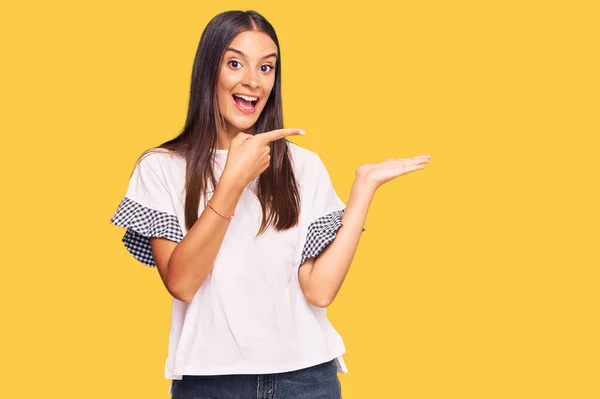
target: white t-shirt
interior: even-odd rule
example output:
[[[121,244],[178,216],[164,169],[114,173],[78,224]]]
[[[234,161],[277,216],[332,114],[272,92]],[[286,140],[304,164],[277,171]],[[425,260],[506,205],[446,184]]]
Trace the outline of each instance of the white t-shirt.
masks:
[[[266,374],[293,371],[337,359],[338,372],[348,372],[342,356],[345,351],[343,340],[327,319],[326,309],[313,306],[306,301],[298,281],[298,269],[307,257],[315,257],[335,238],[345,207],[333,188],[328,172],[318,155],[286,140],[291,153],[294,172],[300,187],[301,207],[298,225],[286,231],[278,232],[271,228],[256,238],[263,213],[255,193],[258,177],[246,187],[238,203],[213,267],[190,303],[183,302],[173,298],[168,354],[165,366],[165,379],[182,379],[182,375]],[[184,221],[185,159],[171,152],[161,149],[143,158],[136,166],[126,193],[110,222],[126,229],[123,242],[130,253],[139,261],[149,266],[155,266],[148,237],[164,237],[178,243],[187,232]],[[217,182],[225,166],[228,150],[216,150],[214,169]],[[204,201],[200,200],[199,215],[204,209]]]

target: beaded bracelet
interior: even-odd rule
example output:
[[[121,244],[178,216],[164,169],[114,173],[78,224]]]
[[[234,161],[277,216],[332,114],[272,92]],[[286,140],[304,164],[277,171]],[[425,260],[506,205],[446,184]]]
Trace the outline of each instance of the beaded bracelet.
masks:
[[[232,220],[234,215],[228,216],[223,215],[214,209],[208,201],[207,204],[209,207],[211,209],[220,216],[227,219],[231,221]]]

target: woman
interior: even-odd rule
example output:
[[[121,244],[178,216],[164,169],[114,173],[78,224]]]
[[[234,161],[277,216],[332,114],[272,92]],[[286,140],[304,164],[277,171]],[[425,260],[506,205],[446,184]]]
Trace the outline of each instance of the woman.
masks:
[[[328,321],[325,308],[333,301],[348,271],[360,237],[370,203],[377,188],[386,181],[422,167],[430,157],[426,155],[359,166],[347,205],[338,198],[322,160],[314,153],[284,139],[288,136],[305,134],[301,129],[283,129],[281,89],[281,54],[276,33],[268,21],[256,12],[228,11],[213,17],[203,32],[194,61],[188,115],[183,131],[175,138],[144,154],[136,165],[126,194],[110,222],[127,229],[122,241],[134,257],[148,266],[156,266],[164,285],[173,298],[169,346],[164,376],[173,380],[169,391],[174,399],[203,398],[341,398],[338,372],[348,372],[341,355],[346,351],[342,339]]]

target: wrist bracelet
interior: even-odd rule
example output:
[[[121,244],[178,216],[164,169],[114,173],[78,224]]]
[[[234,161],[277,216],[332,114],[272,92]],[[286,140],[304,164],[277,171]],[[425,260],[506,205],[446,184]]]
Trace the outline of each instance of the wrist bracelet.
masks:
[[[226,216],[222,214],[217,211],[211,206],[210,202],[207,202],[208,207],[220,216],[227,219],[231,221],[233,218],[234,214],[230,216]]]

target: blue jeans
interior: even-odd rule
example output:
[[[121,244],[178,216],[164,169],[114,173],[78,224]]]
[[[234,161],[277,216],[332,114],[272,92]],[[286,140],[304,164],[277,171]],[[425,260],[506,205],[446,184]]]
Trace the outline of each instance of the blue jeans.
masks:
[[[172,399],[341,399],[341,386],[337,374],[337,367],[336,358],[328,362],[295,371],[272,374],[215,375],[211,376],[184,375],[182,380],[172,380]]]

